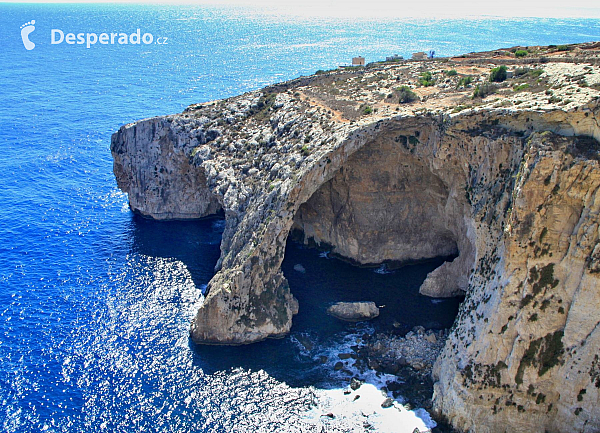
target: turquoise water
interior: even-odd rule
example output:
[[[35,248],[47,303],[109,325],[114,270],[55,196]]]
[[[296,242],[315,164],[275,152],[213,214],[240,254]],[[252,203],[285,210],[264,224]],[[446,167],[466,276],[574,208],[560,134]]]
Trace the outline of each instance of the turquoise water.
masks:
[[[8,432],[59,431],[320,431],[303,416],[322,389],[345,385],[347,380],[316,360],[341,350],[340,342],[353,333],[369,332],[379,325],[331,326],[319,319],[316,292],[344,294],[342,288],[328,285],[328,268],[347,276],[355,271],[291,244],[283,269],[302,304],[315,306],[302,311],[290,337],[242,348],[198,348],[189,342],[188,327],[218,258],[222,221],[156,223],[134,217],[128,209],[126,196],[116,189],[109,150],[110,136],[120,125],[141,118],[181,111],[188,104],[225,97],[343,63],[359,53],[372,62],[394,53],[403,54],[434,48],[439,56],[506,46],[577,42],[600,39],[600,20],[524,19],[342,21],[330,19],[289,19],[240,8],[94,5],[4,5],[0,6],[0,164],[2,176],[0,195],[0,416],[1,429]],[[430,304],[439,314],[426,309],[428,300],[419,300],[414,291],[432,263],[384,276],[365,270],[349,290],[358,295],[375,277],[389,299],[393,287],[399,287],[415,299],[405,326],[430,322],[430,326],[445,326],[456,305]],[[133,45],[73,45],[49,43],[52,28],[74,33],[135,32],[137,28],[167,40],[167,44]],[[28,52],[22,44],[20,26],[35,19],[35,29],[29,37],[36,47]],[[304,262],[307,274],[294,275],[293,265]],[[307,339],[315,346],[310,351],[298,341]],[[403,287],[394,278],[408,281]]]

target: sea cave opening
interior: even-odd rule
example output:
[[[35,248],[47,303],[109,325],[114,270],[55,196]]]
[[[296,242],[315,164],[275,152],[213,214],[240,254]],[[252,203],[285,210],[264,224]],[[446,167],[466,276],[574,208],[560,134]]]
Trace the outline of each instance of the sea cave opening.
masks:
[[[417,156],[398,148],[397,140],[380,138],[357,150],[336,173],[316,190],[308,200],[299,207],[288,239],[282,269],[300,306],[300,311],[293,321],[296,329],[306,329],[320,323],[319,327],[333,332],[349,325],[327,315],[327,307],[336,302],[372,301],[379,307],[380,315],[370,322],[375,330],[404,335],[416,326],[437,330],[451,328],[464,295],[462,283],[466,277],[460,273],[463,249],[470,250],[462,220],[463,206],[449,183]],[[418,292],[425,281],[427,296]]]

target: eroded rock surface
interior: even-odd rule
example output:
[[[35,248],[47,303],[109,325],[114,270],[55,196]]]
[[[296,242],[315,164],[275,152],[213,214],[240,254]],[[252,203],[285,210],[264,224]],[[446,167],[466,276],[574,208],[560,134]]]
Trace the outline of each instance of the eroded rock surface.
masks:
[[[373,319],[379,315],[379,309],[374,302],[336,302],[327,309],[327,313],[341,320],[355,322]]]
[[[329,246],[337,254],[359,263],[416,260],[455,253],[459,256],[430,273],[420,289],[423,294],[442,296],[466,294],[456,322],[433,369],[435,384],[434,408],[458,428],[477,432],[600,431],[600,358],[599,211],[600,169],[598,163],[600,76],[594,45],[577,48],[592,62],[580,64],[571,54],[550,53],[542,64],[530,59],[513,66],[503,50],[498,59],[474,57],[447,61],[409,62],[306,77],[233,98],[191,106],[182,114],[145,120],[121,127],[111,145],[119,187],[128,193],[131,209],[157,219],[202,217],[222,210],[226,220],[217,270],[190,330],[195,342],[213,344],[243,344],[286,334],[299,307],[280,268],[288,235],[292,227],[302,232],[306,241]],[[492,89],[493,93],[483,99],[471,99],[474,85],[483,85],[496,61],[515,71],[514,78]],[[414,103],[398,103],[398,86],[410,85],[418,97]],[[430,87],[417,86],[418,75],[430,70],[437,84]],[[460,80],[471,75],[473,83],[461,87]],[[443,72],[452,68],[458,71],[453,77]]]

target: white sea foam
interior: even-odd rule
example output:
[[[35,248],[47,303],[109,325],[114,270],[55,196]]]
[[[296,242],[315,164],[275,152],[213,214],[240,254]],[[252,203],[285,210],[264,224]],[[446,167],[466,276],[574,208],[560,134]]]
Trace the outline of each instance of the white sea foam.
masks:
[[[428,432],[437,425],[425,409],[409,410],[404,407],[397,401],[393,401],[392,406],[387,408],[382,408],[382,404],[387,397],[378,387],[370,383],[365,383],[356,390],[348,389],[316,390],[316,406],[306,414],[306,421],[311,424],[322,427],[326,430],[362,431],[370,427],[379,432],[413,433],[416,428],[420,432]]]
[[[381,390],[390,382],[399,382],[398,377],[357,366],[354,358],[340,359],[339,354],[354,354],[352,347],[360,343],[362,334],[372,332],[372,324],[361,324],[354,332],[341,337],[330,344],[318,345],[315,336],[303,334],[300,339],[311,341],[309,345],[294,338],[303,355],[311,354],[315,360],[325,355],[328,359],[323,366],[330,372],[331,387],[325,386],[320,389],[315,389],[315,406],[305,414],[305,422],[325,431],[363,431],[369,426],[379,432],[405,432],[412,433],[416,428],[421,432],[429,432],[436,424],[427,411],[423,409],[408,410],[402,405],[407,402],[401,395],[394,399],[390,408],[380,407],[387,397],[393,398],[391,394]],[[348,385],[353,377],[365,382],[356,391],[347,386],[340,386],[340,382]],[[344,366],[337,371],[333,368],[339,361]],[[309,348],[314,344],[314,349]]]
[[[375,269],[374,272],[380,274],[389,274],[393,272],[388,269],[386,264],[382,264],[379,268]]]

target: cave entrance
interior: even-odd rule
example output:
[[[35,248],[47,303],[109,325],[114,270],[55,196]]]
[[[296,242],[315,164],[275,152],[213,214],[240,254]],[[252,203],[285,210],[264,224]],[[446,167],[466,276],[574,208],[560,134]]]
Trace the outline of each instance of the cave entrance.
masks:
[[[294,330],[299,332],[319,329],[319,332],[332,335],[355,325],[328,316],[326,310],[333,302],[373,301],[380,307],[380,315],[369,323],[379,332],[391,332],[403,335],[417,325],[429,329],[445,329],[451,327],[458,312],[458,308],[462,299],[458,297],[442,298],[433,298],[419,294],[419,288],[429,273],[444,263],[447,258],[437,258],[392,269],[384,265],[377,267],[362,267],[333,257],[323,249],[312,248],[289,237],[282,269],[289,283],[290,289],[299,302],[299,313],[294,318]]]
[[[299,300],[301,312],[294,323],[302,327],[302,309],[324,310],[335,301],[372,301],[381,306],[379,318],[374,321],[387,330],[405,331],[417,325],[437,329],[450,327],[456,315],[466,281],[465,263],[469,262],[472,250],[467,239],[463,216],[468,205],[464,198],[464,187],[461,195],[457,193],[458,184],[447,178],[451,173],[436,172],[421,158],[398,144],[404,137],[380,137],[355,152],[330,180],[322,185],[299,209],[295,216],[282,268],[289,281],[292,292]],[[423,285],[428,296],[420,295],[419,288]],[[309,247],[316,247],[311,254]]]

